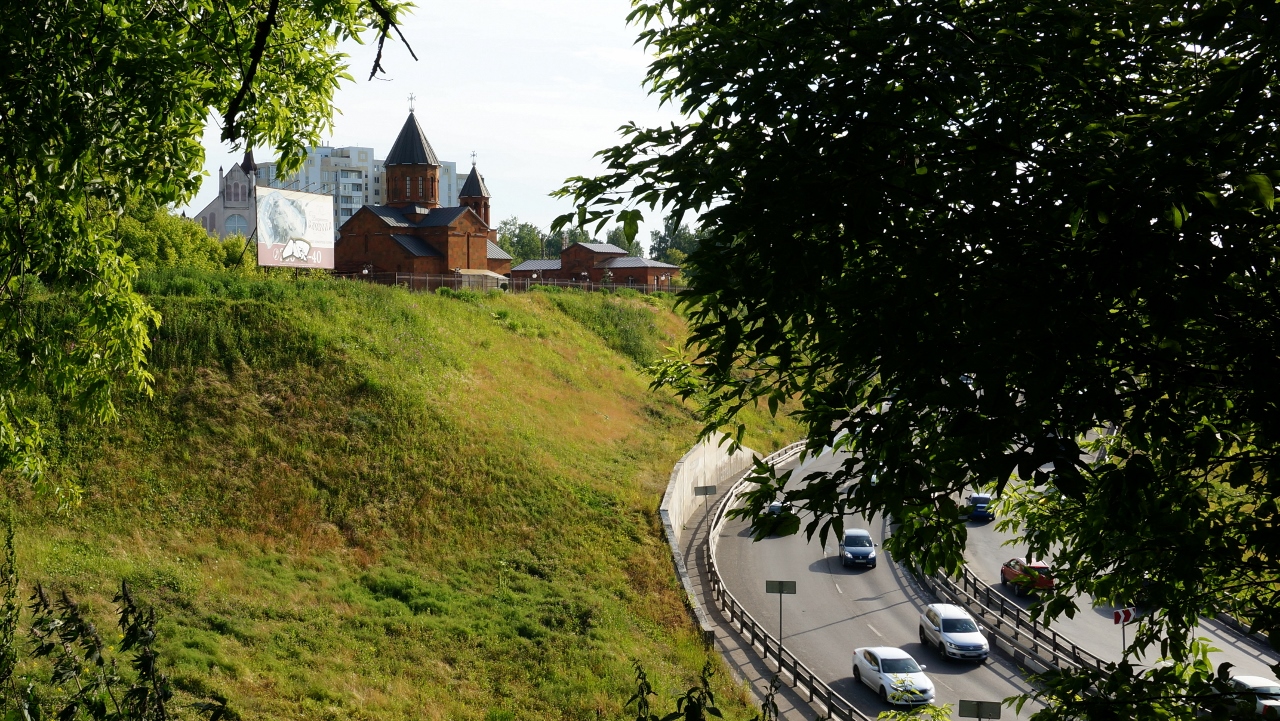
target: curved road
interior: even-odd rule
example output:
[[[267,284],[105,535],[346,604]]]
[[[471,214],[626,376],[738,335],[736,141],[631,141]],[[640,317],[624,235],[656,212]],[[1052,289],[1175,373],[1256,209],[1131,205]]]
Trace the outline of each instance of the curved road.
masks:
[[[943,660],[917,641],[919,611],[929,601],[910,576],[882,555],[876,569],[846,569],[841,566],[831,539],[825,552],[816,539],[809,545],[802,535],[769,538],[754,544],[746,520],[730,520],[723,525],[716,562],[729,590],[757,620],[776,635],[778,619],[778,597],[764,594],[764,580],[795,580],[798,595],[783,597],[783,643],[832,688],[865,711],[887,710],[871,690],[851,678],[852,649],[864,646],[894,646],[903,648],[924,665],[937,690],[937,702],[955,704],[961,699],[996,701],[1031,690],[1013,665],[994,654],[984,665]],[[840,459],[827,454],[806,465],[806,471],[835,469]],[[877,539],[884,538],[885,524],[879,520],[871,525],[848,518],[846,525],[868,527]],[[1028,705],[1018,717],[1027,718],[1036,710]]]
[[[759,622],[776,635],[779,617],[778,596],[764,594],[764,580],[795,580],[798,594],[782,598],[782,631],[785,645],[836,691],[865,711],[886,709],[870,689],[852,680],[851,657],[855,647],[884,645],[903,648],[924,664],[937,689],[937,702],[955,704],[959,699],[998,700],[1031,690],[1014,666],[996,653],[983,665],[946,660],[917,641],[920,608],[934,600],[881,551],[879,567],[871,570],[842,568],[832,538],[825,550],[816,537],[811,544],[800,534],[753,542],[747,521],[732,519],[723,526],[716,559],[727,588]],[[1085,598],[1074,619],[1063,618],[1051,624],[1059,633],[1105,660],[1118,660],[1120,652],[1119,628],[1112,624],[1111,607],[1093,608]],[[1236,674],[1272,675],[1267,666],[1278,659],[1265,645],[1239,635],[1214,621],[1204,621],[1201,634],[1222,651],[1213,655],[1214,664],[1229,661],[1237,666]],[[1006,559],[1022,554],[1013,547],[1001,545],[1013,536],[995,531],[995,523],[972,523],[965,556],[976,573],[1000,590],[998,568]],[[827,453],[804,464],[806,471],[833,470],[845,455]],[[846,527],[866,527],[880,541],[889,529],[881,518],[870,524],[852,516],[845,521]],[[1011,589],[1006,594],[1011,601],[1027,607],[1031,599],[1013,597]],[[1037,709],[1028,705],[1018,717],[1026,718]]]

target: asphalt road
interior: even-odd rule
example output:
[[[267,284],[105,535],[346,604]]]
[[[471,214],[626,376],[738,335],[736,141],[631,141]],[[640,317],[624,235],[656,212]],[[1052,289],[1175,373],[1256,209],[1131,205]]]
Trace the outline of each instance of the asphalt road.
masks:
[[[797,582],[797,595],[783,597],[781,619],[783,639],[788,648],[834,689],[866,711],[886,709],[873,692],[851,678],[852,649],[863,646],[897,646],[909,652],[922,664],[937,687],[937,702],[955,704],[959,699],[999,700],[1030,690],[1014,666],[995,653],[984,665],[946,660],[919,643],[917,636],[921,608],[932,599],[882,551],[877,569],[844,569],[836,555],[836,539],[829,539],[825,550],[816,537],[810,544],[802,534],[753,542],[747,522],[730,520],[722,529],[717,562],[727,587],[758,621],[776,635],[779,621],[779,596],[764,594],[764,580],[792,580]],[[1095,608],[1084,598],[1074,619],[1061,618],[1051,626],[1077,644],[1108,661],[1120,658],[1120,629],[1112,623],[1111,607]],[[1238,667],[1233,673],[1273,676],[1267,667],[1278,659],[1269,648],[1208,620],[1200,632],[1222,651],[1214,654],[1214,662],[1230,661]],[[999,567],[1006,559],[1023,554],[1016,547],[1001,545],[1012,536],[995,531],[995,523],[972,523],[965,556],[976,573],[999,590]],[[867,527],[879,541],[889,530],[881,517],[872,522],[847,517],[845,527]],[[837,468],[842,458],[828,454],[806,463],[806,472]],[[1032,599],[1015,597],[1010,589],[1005,593],[1012,602],[1027,606]],[[1018,717],[1028,717],[1036,710],[1028,705]],[[1013,717],[1012,709],[1005,708],[1005,718]]]
[[[937,688],[937,702],[956,704],[961,699],[996,701],[1031,690],[1014,666],[995,654],[984,664],[943,660],[938,653],[921,645],[917,638],[920,609],[929,602],[913,580],[882,554],[876,569],[843,569],[836,554],[834,538],[824,551],[816,537],[811,545],[800,535],[766,539],[754,544],[746,521],[728,521],[722,529],[717,564],[728,588],[758,621],[776,635],[779,616],[778,596],[764,594],[764,580],[795,580],[798,594],[782,598],[782,631],[784,644],[829,685],[860,708],[872,714],[888,709],[871,690],[852,679],[852,650],[864,646],[896,646],[910,652],[923,666]],[[867,527],[879,541],[886,531],[882,518],[871,524],[850,518],[845,525]],[[808,466],[812,471],[834,468],[838,461],[827,455]],[[1035,709],[1028,705],[1018,717],[1027,718]],[[1004,718],[1013,718],[1012,709],[1005,709]]]
[[[1104,604],[1095,607],[1088,595],[1077,598],[1078,609],[1073,619],[1063,616],[1051,623],[1052,628],[1084,649],[1107,661],[1120,660],[1122,647],[1121,628],[1113,622],[1114,607]],[[1012,589],[999,586],[999,568],[1009,558],[1025,556],[1026,546],[1003,545],[1014,538],[1014,534],[997,531],[996,522],[970,523],[965,555],[970,568],[1013,603],[1029,608],[1034,599],[1030,597],[1017,598]],[[1280,657],[1264,643],[1245,637],[1216,621],[1204,619],[1196,634],[1205,639],[1213,646],[1221,650],[1210,655],[1215,666],[1225,661],[1234,664],[1233,675],[1274,676],[1268,667],[1280,661]],[[1150,648],[1140,662],[1153,663],[1159,660],[1159,648]],[[1132,630],[1127,632],[1127,639],[1132,640]]]

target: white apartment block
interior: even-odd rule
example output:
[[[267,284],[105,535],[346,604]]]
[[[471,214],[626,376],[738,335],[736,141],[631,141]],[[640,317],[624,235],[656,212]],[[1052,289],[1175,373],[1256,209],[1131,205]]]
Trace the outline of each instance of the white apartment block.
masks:
[[[310,149],[301,169],[293,175],[282,178],[277,175],[275,163],[263,163],[258,166],[258,183],[265,186],[333,195],[335,210],[334,225],[335,231],[363,205],[382,205],[385,199],[384,160],[375,158],[373,148],[356,146],[338,147],[321,146]],[[440,204],[449,207],[458,206],[458,195],[464,178],[459,178],[455,161],[441,161],[440,178]]]

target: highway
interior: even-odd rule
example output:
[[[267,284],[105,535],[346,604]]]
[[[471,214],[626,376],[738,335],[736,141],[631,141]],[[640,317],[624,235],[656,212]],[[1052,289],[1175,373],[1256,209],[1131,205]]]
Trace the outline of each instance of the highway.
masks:
[[[955,704],[961,699],[996,701],[1031,690],[1013,665],[995,654],[983,665],[945,660],[920,644],[917,638],[919,611],[929,601],[908,575],[882,555],[876,569],[844,569],[835,553],[835,539],[830,539],[826,551],[817,542],[807,543],[803,535],[769,538],[754,544],[746,520],[730,520],[722,527],[717,563],[727,588],[760,623],[777,635],[778,597],[764,594],[764,580],[795,580],[798,594],[783,598],[783,643],[815,673],[849,701],[872,716],[888,708],[867,688],[851,678],[852,649],[864,646],[896,646],[908,651],[925,667],[937,690],[937,702]],[[830,470],[840,461],[829,454],[807,465],[807,470]],[[873,525],[849,520],[846,525],[867,527],[878,540],[884,537],[885,525],[880,518]],[[1018,717],[1027,719],[1035,709],[1028,705]],[[1012,709],[1005,709],[1004,718],[1013,718]]]
[[[764,593],[765,580],[794,580],[798,594],[782,597],[782,642],[823,680],[857,706],[872,715],[886,708],[871,690],[852,680],[851,655],[855,647],[883,645],[904,648],[922,664],[937,687],[937,703],[956,703],[959,699],[1000,700],[1030,690],[1016,668],[996,652],[984,665],[942,659],[936,651],[920,645],[917,636],[920,609],[934,600],[882,552],[876,569],[843,569],[836,554],[836,539],[829,539],[825,550],[816,537],[810,544],[802,534],[753,542],[747,521],[732,519],[724,524],[718,546],[718,566],[727,588],[755,618],[776,636],[779,618],[779,597]],[[1059,619],[1052,627],[1082,647],[1107,660],[1119,659],[1121,642],[1109,608],[1094,609],[1085,601],[1074,619]],[[1206,622],[1202,634],[1223,651],[1214,654],[1214,662],[1230,661],[1239,668],[1234,673],[1273,676],[1266,665],[1277,662],[1274,652],[1213,622]],[[1015,548],[1001,545],[1012,536],[998,533],[990,522],[972,524],[965,557],[976,573],[1000,590],[998,568],[1006,559],[1022,554]],[[844,456],[829,453],[805,463],[805,471],[833,470]],[[882,517],[871,523],[855,518],[846,518],[846,527],[867,527],[879,541],[889,530]],[[1032,599],[1014,597],[1011,588],[1006,595],[1014,602],[1027,607]],[[1018,717],[1027,718],[1036,710],[1029,704]],[[1005,708],[1005,718],[1013,717],[1012,709]]]
[[[1074,618],[1060,617],[1051,624],[1052,628],[1086,650],[1107,661],[1118,661],[1121,656],[1121,629],[1113,622],[1114,607],[1107,605],[1094,606],[1087,596],[1077,598],[1079,608]],[[1035,600],[1030,597],[1016,597],[1012,589],[999,586],[999,568],[1009,558],[1025,556],[1025,547],[1004,544],[1014,538],[1014,534],[997,531],[996,522],[970,523],[965,558],[973,572],[991,585],[1011,602],[1026,608]],[[1234,665],[1233,675],[1275,676],[1268,667],[1280,660],[1276,653],[1263,643],[1244,637],[1214,620],[1203,619],[1197,634],[1221,651],[1210,655],[1215,666],[1227,660]],[[1159,648],[1150,648],[1148,657],[1140,657],[1139,662],[1152,663],[1158,661]],[[1132,640],[1132,631],[1126,637]]]

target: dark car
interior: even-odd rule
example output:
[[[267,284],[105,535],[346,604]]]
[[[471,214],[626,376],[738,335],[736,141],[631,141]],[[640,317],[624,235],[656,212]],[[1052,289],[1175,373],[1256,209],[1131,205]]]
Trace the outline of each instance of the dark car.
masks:
[[[994,520],[995,516],[991,508],[992,498],[991,494],[979,493],[968,496],[968,502],[967,515],[969,520],[978,521],[989,521]]]
[[[1020,558],[1015,558],[1006,562],[1000,569],[1001,584],[1005,586],[1014,585],[1016,595],[1021,596],[1032,590],[1047,589],[1053,589],[1055,584],[1050,567],[1043,562]]]
[[[868,568],[876,568],[877,562],[876,545],[868,531],[863,529],[847,529],[844,534],[839,547],[842,566],[860,566]]]

